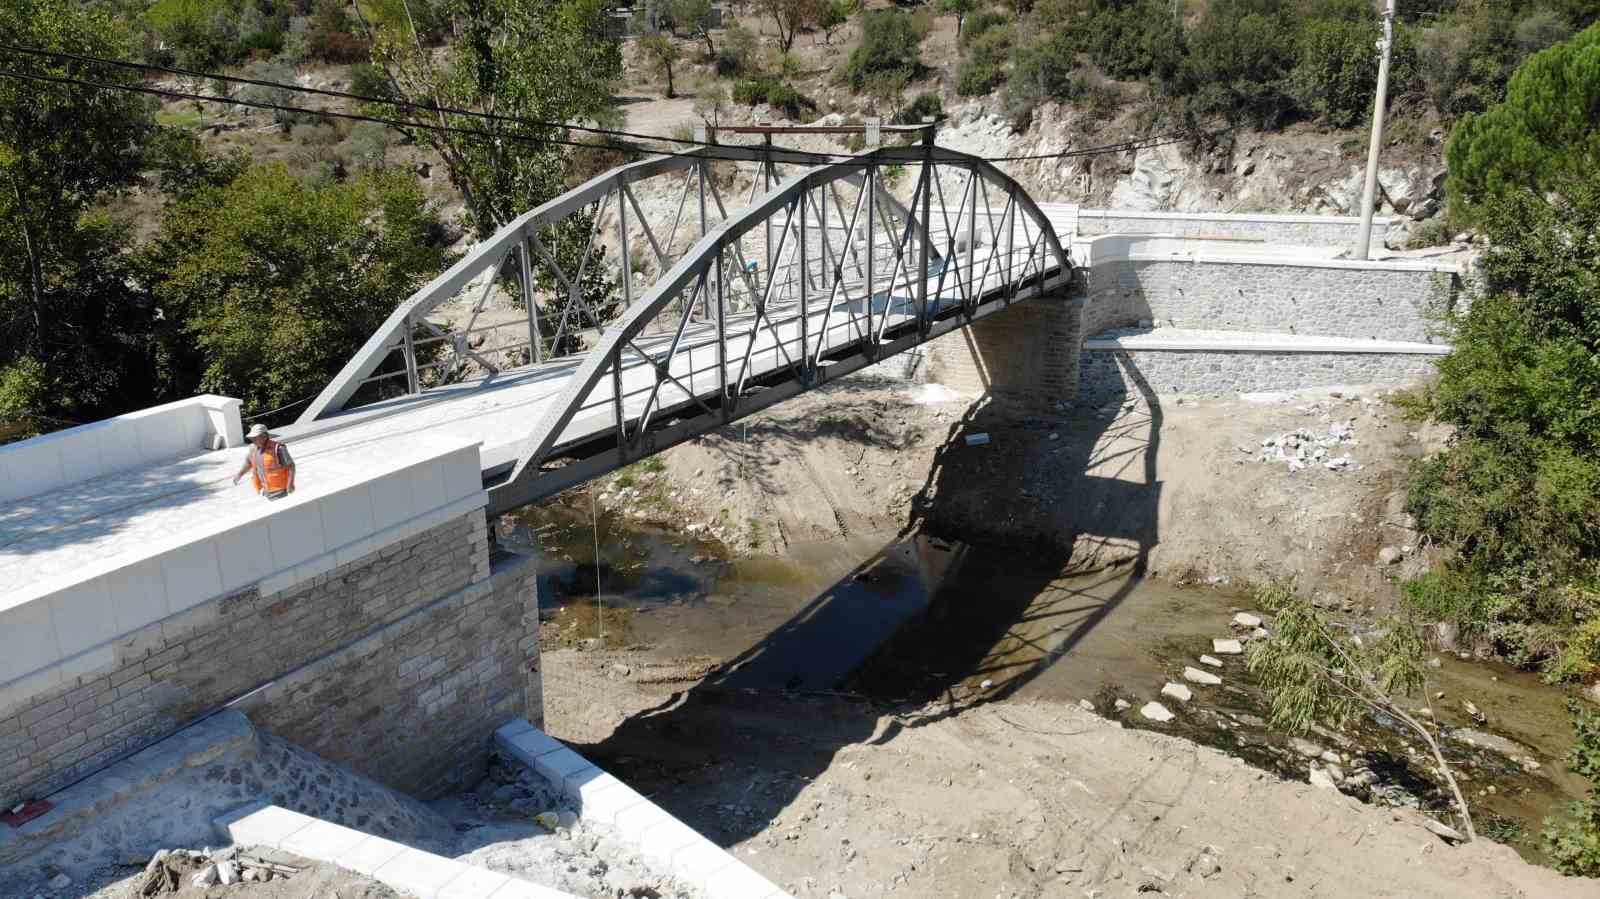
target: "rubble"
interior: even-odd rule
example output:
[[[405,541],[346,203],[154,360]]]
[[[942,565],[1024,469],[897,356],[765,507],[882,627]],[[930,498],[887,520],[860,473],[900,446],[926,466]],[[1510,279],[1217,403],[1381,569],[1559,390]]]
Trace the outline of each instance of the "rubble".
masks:
[[[1335,420],[1322,404],[1314,404],[1310,407],[1298,407],[1304,414],[1318,414],[1327,425],[1326,430],[1321,432],[1305,427],[1282,433],[1269,435],[1261,439],[1259,452],[1246,446],[1239,446],[1241,453],[1255,456],[1255,461],[1263,463],[1286,463],[1290,471],[1297,472],[1317,466],[1336,472],[1359,470],[1360,466],[1347,449],[1335,456],[1335,447],[1352,447],[1360,444],[1355,435],[1354,418]]]

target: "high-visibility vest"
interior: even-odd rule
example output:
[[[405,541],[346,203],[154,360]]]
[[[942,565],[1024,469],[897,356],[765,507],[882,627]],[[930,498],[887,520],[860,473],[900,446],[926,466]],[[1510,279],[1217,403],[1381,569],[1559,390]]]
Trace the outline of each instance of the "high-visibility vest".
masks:
[[[287,451],[279,443],[273,443],[263,450],[251,449],[252,477],[257,492],[278,493],[287,490],[289,482],[289,460]]]

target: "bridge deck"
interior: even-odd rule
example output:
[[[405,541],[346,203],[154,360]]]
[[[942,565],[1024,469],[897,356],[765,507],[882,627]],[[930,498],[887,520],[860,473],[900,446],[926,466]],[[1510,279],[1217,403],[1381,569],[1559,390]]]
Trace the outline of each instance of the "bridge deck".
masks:
[[[173,459],[168,463],[91,479],[0,506],[0,608],[19,599],[27,587],[43,581],[70,580],[91,567],[96,572],[147,555],[151,546],[184,543],[187,535],[264,515],[269,505],[253,496],[247,481],[234,486],[231,479],[244,457],[244,449],[234,449]],[[529,366],[363,407],[307,425],[294,425],[281,429],[299,464],[297,488],[314,494],[344,487],[377,458],[374,453],[408,456],[407,444],[428,444],[433,436],[479,442],[484,472],[513,463],[533,426],[567,387],[582,358],[570,358],[538,366]],[[786,365],[801,352],[801,316],[795,307],[773,308],[769,324],[754,329],[752,311],[728,316],[727,380],[736,382],[752,329],[757,334],[745,375],[752,378]],[[812,353],[845,347],[861,339],[866,327],[864,299],[844,300],[842,295],[831,304],[814,304],[805,321]],[[698,395],[719,390],[715,325],[699,320],[686,328],[672,374]],[[614,396],[605,384],[562,434],[564,443],[615,427]],[[892,297],[873,297],[874,325],[891,327],[914,320],[913,282],[906,278]],[[624,410],[631,417],[643,406],[656,382],[648,361],[635,353],[623,376]],[[668,382],[661,388],[663,408],[693,402],[687,393]],[[671,334],[640,340],[637,346],[650,354],[666,348]],[[998,270],[981,279],[979,290],[993,290],[1004,283]],[[968,261],[979,270],[986,254],[979,251]],[[1047,206],[1053,222],[1067,213]]]

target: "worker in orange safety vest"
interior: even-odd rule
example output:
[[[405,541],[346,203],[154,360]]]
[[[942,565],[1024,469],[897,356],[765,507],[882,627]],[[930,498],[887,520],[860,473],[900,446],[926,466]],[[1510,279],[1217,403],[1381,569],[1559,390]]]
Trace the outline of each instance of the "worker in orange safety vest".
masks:
[[[234,484],[238,483],[246,472],[251,474],[256,491],[268,499],[277,499],[292,493],[295,488],[295,464],[286,445],[275,440],[264,425],[254,424],[247,435],[253,444],[245,461],[233,479]]]

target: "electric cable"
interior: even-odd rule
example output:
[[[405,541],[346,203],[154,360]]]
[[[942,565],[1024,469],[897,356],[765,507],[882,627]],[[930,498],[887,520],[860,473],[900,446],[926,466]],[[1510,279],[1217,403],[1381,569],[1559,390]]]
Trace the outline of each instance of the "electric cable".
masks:
[[[558,130],[578,131],[615,139],[646,140],[713,149],[725,145],[671,136],[559,123],[351,93],[278,82],[64,52],[0,43],[0,50],[89,63],[117,66],[139,71],[158,72],[397,107]],[[503,134],[484,130],[331,110],[322,110],[269,102],[33,73],[22,73],[0,69],[0,76],[128,91],[191,101],[238,105],[266,110],[367,121],[388,126],[555,145],[594,150],[623,149],[645,154],[676,155],[670,152],[627,144],[607,146],[549,137],[511,133]],[[1048,153],[978,157],[990,163],[1064,159],[1133,151],[1182,142],[1198,132],[1180,130],[1094,147]],[[781,148],[837,162],[853,159],[854,155]],[[738,161],[745,159],[708,154],[708,158]]]

